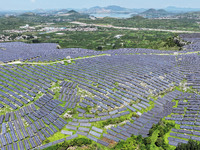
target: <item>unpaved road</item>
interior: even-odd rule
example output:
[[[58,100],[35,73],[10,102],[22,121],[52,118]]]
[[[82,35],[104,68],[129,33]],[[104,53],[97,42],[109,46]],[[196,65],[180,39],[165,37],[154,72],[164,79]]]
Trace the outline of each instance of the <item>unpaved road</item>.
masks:
[[[88,24],[80,22],[74,21],[76,22],[70,22],[73,24],[77,24],[81,26],[94,26],[98,27],[111,28],[118,29],[127,30],[140,31],[138,30],[145,31],[160,31],[165,32],[180,33],[200,33],[200,32],[193,31],[189,31],[173,30],[161,29],[145,28],[138,28],[124,27],[120,27],[111,25],[107,25],[93,24]]]

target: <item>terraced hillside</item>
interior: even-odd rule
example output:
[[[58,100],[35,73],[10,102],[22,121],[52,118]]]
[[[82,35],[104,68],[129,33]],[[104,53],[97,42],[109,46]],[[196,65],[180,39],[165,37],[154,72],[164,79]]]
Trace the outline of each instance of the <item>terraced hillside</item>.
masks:
[[[38,44],[34,45],[21,43],[1,43],[0,46],[2,52],[0,56],[2,63],[0,66],[0,120],[1,130],[0,141],[1,149],[21,149],[41,149],[79,137],[85,137],[91,139],[92,141],[108,148],[112,148],[112,144],[121,141],[126,140],[133,135],[141,135],[148,138],[150,129],[161,120],[172,122],[176,125],[170,132],[167,141],[174,148],[180,143],[187,143],[188,139],[200,140],[199,101],[200,78],[199,67],[200,63],[199,46],[199,37],[184,37],[193,41],[191,45],[185,47],[185,50],[175,53],[171,51],[163,51],[143,49],[123,49],[100,52],[90,50],[76,49],[56,49],[56,45],[42,44]],[[69,55],[73,60],[65,59]]]

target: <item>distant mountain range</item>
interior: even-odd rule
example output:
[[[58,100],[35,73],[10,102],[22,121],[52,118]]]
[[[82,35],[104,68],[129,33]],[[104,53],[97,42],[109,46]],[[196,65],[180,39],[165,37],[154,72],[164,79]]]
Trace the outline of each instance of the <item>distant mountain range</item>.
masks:
[[[134,8],[126,8],[115,5],[109,5],[111,6],[103,7],[97,6],[89,8],[77,9],[70,8],[62,9],[51,9],[49,10],[39,9],[27,11],[20,10],[16,11],[7,11],[0,9],[0,15],[6,15],[4,14],[11,15],[19,15],[23,13],[31,12],[36,14],[47,15],[68,14],[69,10],[73,10],[78,13],[91,14],[109,14],[113,13],[126,14],[136,14],[142,16],[146,18],[169,17],[168,16],[179,14],[183,14],[184,13],[200,11],[200,8],[181,8],[170,6],[166,8],[162,9],[156,9],[138,8],[140,9]]]
[[[139,14],[157,14],[158,13],[165,14],[169,13],[167,11],[163,9],[158,9],[158,10],[151,8],[153,9],[149,9]]]
[[[84,9],[78,10],[77,11],[84,13],[94,14],[103,13],[142,13],[149,10],[150,9],[144,8],[138,8],[140,9],[135,8],[129,9],[131,8],[126,8],[115,5],[111,5],[111,6],[104,7],[96,6],[88,9]],[[165,14],[170,13],[182,13],[191,12],[200,11],[200,8],[182,8],[170,6],[169,7],[162,9],[158,9],[156,12],[155,9],[153,9],[155,13],[161,13]],[[152,11],[151,8],[150,11]],[[164,12],[165,11],[167,12]]]
[[[105,13],[139,13],[144,11],[148,9],[141,8],[139,9],[134,9],[126,8],[114,5],[110,5],[112,6],[103,7],[97,6],[87,9],[77,10],[78,11],[84,13],[94,14]]]
[[[160,18],[164,17],[172,18],[176,19],[174,18],[184,18],[191,19],[200,20],[200,9],[197,8],[195,9],[190,8],[186,9],[188,8],[183,9],[185,8],[176,9],[176,7],[169,7],[166,9],[157,9],[159,10],[153,9],[149,9],[141,13],[136,14],[136,15],[141,16],[145,18]]]

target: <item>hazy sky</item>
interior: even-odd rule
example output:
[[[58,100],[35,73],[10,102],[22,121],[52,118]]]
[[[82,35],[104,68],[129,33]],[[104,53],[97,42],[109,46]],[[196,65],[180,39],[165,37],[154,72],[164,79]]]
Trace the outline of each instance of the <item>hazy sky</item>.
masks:
[[[0,0],[0,9],[7,10],[21,10],[36,9],[40,8],[44,9],[61,8],[87,8],[95,6],[99,6],[118,5],[123,7],[132,8],[164,8],[168,6],[187,7],[196,8],[200,7],[200,0]]]

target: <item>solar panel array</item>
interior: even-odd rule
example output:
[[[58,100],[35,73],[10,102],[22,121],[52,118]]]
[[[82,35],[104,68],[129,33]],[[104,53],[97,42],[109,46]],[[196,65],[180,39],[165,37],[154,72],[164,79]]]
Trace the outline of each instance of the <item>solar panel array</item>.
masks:
[[[5,63],[14,61],[18,60],[23,61],[37,62],[46,61],[50,61],[61,60],[69,56],[73,58],[96,55],[100,54],[104,54],[104,53],[113,55],[118,54],[116,55],[135,54],[171,54],[175,52],[173,51],[164,51],[151,49],[135,48],[125,48],[114,50],[101,51],[97,51],[79,48],[77,48],[57,49],[57,44],[53,43],[45,43],[29,44],[21,42],[9,42],[5,43],[0,43],[0,61]],[[187,41],[191,42],[191,44],[184,46],[184,50],[179,53],[187,53],[188,51],[192,52],[197,51],[199,51],[200,45],[200,35],[198,34],[184,34],[180,35],[180,37]]]
[[[23,61],[37,61],[35,62],[42,61],[49,61],[60,60],[66,58],[67,56],[71,56],[71,58],[87,56],[99,54],[103,53],[91,50],[76,48],[61,49],[57,49],[57,44],[51,43],[28,44],[27,43],[19,42],[8,42],[6,43],[0,43],[0,61],[3,62],[10,62],[18,60]]]
[[[81,134],[103,145],[108,146],[107,142],[100,139],[104,136],[115,136],[112,134],[106,135],[109,131],[106,133],[101,129],[92,125],[95,122],[127,116],[134,112],[138,112],[149,107],[149,102],[154,100],[148,98],[151,94],[156,95],[172,88],[180,83],[184,76],[174,67],[176,62],[172,56],[167,57],[161,56],[157,57],[153,56],[132,56],[114,55],[112,56],[105,56],[82,60],[77,60],[75,64],[69,65],[56,64],[52,65],[15,65],[1,66],[0,71],[1,88],[0,93],[2,110],[9,107],[10,111],[0,116],[0,121],[2,128],[2,134],[0,140],[3,146],[7,146],[10,144],[17,143],[21,149],[23,147],[27,149],[37,147],[41,145],[43,141],[51,136],[56,132],[60,132],[69,136],[77,135]],[[69,122],[62,118],[65,112],[71,108],[79,112],[78,117]],[[55,94],[52,89],[52,85],[59,83],[60,88],[59,95],[55,100]],[[132,131],[124,135],[117,133],[116,138],[125,139],[131,135]],[[80,91],[84,91],[89,94],[87,96],[79,95]],[[157,100],[158,105],[163,105],[163,100]],[[117,127],[117,131],[125,127]],[[155,106],[155,112],[157,112],[157,106]],[[162,60],[162,64],[158,63]],[[147,129],[150,129],[150,124]],[[141,131],[144,129],[141,126]],[[115,130],[113,127],[110,130]],[[143,118],[144,114],[140,117]]]
[[[148,52],[148,55],[127,55],[127,53],[140,51],[140,49],[120,49],[115,51],[105,51],[110,55],[79,60],[72,64],[67,65],[58,63],[50,65],[10,65],[0,66],[0,105],[1,109],[0,122],[0,141],[1,149],[32,149],[36,148],[40,149],[75,138],[82,135],[92,140],[105,146],[109,146],[108,139],[118,142],[129,138],[132,134],[147,137],[152,126],[158,123],[163,117],[167,120],[172,120],[182,128],[180,129],[173,128],[168,139],[170,144],[175,146],[179,143],[187,143],[188,139],[199,139],[199,121],[198,117],[199,107],[198,102],[200,95],[193,93],[183,93],[175,89],[176,86],[184,86],[185,89],[190,88],[197,93],[200,89],[200,71],[198,66],[200,65],[200,58],[198,54],[176,55],[162,55],[163,52],[155,50],[149,51],[145,50],[140,52]],[[35,44],[36,52],[33,57],[40,56],[33,59],[39,61],[61,59],[69,54],[74,57],[100,54],[103,52],[96,52],[88,50],[74,49],[75,53],[57,49],[58,53],[54,51],[56,46],[55,44]],[[33,52],[29,44],[19,43],[14,43],[17,51],[22,46],[22,51],[30,51],[26,54],[22,56],[21,53],[11,56],[9,62],[21,55],[25,61],[30,58],[29,52]],[[66,136],[66,137],[50,143],[43,145],[44,141],[58,132]],[[121,118],[124,122],[120,125],[98,126],[98,122],[104,123],[115,119]],[[12,52],[13,47],[11,43],[2,43],[0,47],[7,46],[7,52]],[[51,52],[42,54],[43,48],[47,49],[48,45]],[[7,61],[9,54],[5,54],[5,61]],[[159,94],[167,93],[164,97],[160,97]],[[182,85],[183,79],[187,80],[186,84]],[[177,108],[175,103],[174,99],[179,102]],[[68,114],[69,110],[75,113]],[[161,55],[149,54],[156,53]],[[153,100],[152,96],[157,97]]]

